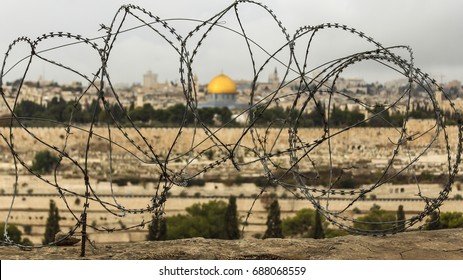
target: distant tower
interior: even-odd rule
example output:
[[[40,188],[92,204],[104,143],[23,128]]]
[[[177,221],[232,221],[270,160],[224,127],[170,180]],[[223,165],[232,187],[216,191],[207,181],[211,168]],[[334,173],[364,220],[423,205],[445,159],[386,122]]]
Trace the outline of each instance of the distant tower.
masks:
[[[445,108],[441,107],[443,106],[442,97],[442,92],[438,86],[435,92],[435,97],[437,104],[439,107],[441,111],[445,111]]]
[[[136,102],[135,107],[143,107],[144,103],[144,95],[142,91],[138,90],[137,93],[136,98]]]
[[[277,85],[280,83],[278,75],[277,69],[276,66],[273,73],[269,75],[269,77],[268,81],[270,84]]]
[[[199,92],[199,80],[197,75],[195,73],[193,76],[194,89],[197,95]]]
[[[154,89],[157,84],[157,74],[154,73],[150,70],[144,74],[143,77],[143,87],[146,89]]]

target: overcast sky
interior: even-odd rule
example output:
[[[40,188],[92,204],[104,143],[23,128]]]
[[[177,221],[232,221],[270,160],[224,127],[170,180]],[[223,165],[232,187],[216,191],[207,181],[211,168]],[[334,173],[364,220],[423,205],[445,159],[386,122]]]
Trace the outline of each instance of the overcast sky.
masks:
[[[390,1],[376,0],[272,0],[263,2],[273,10],[291,35],[299,26],[336,22],[353,27],[381,42],[384,46],[409,45],[414,49],[415,65],[439,80],[449,81],[454,79],[463,80],[463,0],[394,0]],[[55,31],[69,32],[92,38],[104,35],[104,31],[98,31],[101,24],[109,25],[119,7],[131,1],[110,0],[106,1],[88,0],[17,0],[2,2],[0,13],[0,53],[4,53],[12,41],[19,36],[27,36],[34,39],[44,33]],[[115,45],[109,61],[108,69],[114,83],[142,82],[142,74],[149,70],[158,73],[160,81],[169,80],[179,80],[178,70],[179,62],[178,54],[152,31],[145,28],[122,34]],[[216,28],[204,42],[192,67],[202,83],[206,83],[214,76],[222,71],[234,79],[249,79],[253,77],[252,68],[244,39],[222,28]],[[162,18],[187,18],[205,20],[230,5],[234,1],[176,0],[132,0],[131,3],[141,6]],[[337,57],[374,48],[359,38],[333,31],[325,31],[316,37],[308,64],[314,66]],[[239,12],[247,34],[267,50],[273,52],[284,43],[284,38],[271,17],[266,13],[252,5],[242,5]],[[87,47],[80,45],[61,49],[43,54],[48,58],[57,60],[87,75],[91,75],[99,65],[98,56]],[[345,73],[346,77],[359,77],[371,82],[398,78],[396,74],[389,70],[371,63],[366,63],[353,68]],[[79,78],[73,74],[37,60],[33,63],[28,79],[35,80],[41,75],[47,79],[65,83]],[[182,21],[169,21],[182,36],[193,29],[197,23]],[[6,63],[10,66],[30,52],[19,45]],[[261,80],[265,80],[276,66],[281,74],[285,68],[278,61],[271,61],[263,71]],[[223,26],[238,29],[236,17],[232,11],[222,19]],[[19,78],[25,66],[24,62],[3,78],[8,81]],[[259,67],[266,60],[266,54],[253,46],[256,62]],[[43,49],[71,42],[64,40],[50,40],[37,47]],[[130,17],[122,29],[130,28],[140,23]],[[305,46],[302,41],[297,43],[301,60]],[[289,61],[287,53],[283,52],[276,57],[285,62]],[[194,46],[193,39],[189,47]]]

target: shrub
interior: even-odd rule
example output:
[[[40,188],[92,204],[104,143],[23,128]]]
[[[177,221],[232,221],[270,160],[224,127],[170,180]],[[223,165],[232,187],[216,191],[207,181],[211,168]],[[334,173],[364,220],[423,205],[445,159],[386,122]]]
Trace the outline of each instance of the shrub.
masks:
[[[370,210],[370,212],[366,215],[358,218],[354,223],[354,228],[362,230],[372,230],[370,231],[379,230],[385,230],[393,228],[396,224],[396,217],[395,213],[382,210],[379,206],[375,204]]]
[[[192,179],[188,181],[188,186],[198,186],[200,187],[205,186],[206,182],[204,179]]]
[[[463,213],[461,212],[443,212],[445,213],[441,213],[440,218],[442,226],[442,228],[462,228],[463,226]]]
[[[296,212],[296,216],[287,218],[282,221],[283,234],[286,236],[301,237],[309,237],[313,236],[312,231],[315,220],[315,211],[311,209],[304,208]]]
[[[222,201],[218,201],[214,200],[207,203],[196,203],[186,209],[187,214],[185,215],[179,214],[171,217],[167,217],[167,232],[166,239],[170,240],[175,239],[198,237],[221,239],[227,239],[225,221],[225,214],[227,210],[227,204]]]
[[[36,154],[33,160],[32,167],[31,165],[31,170],[35,172],[40,172],[47,173],[51,171],[57,164],[58,162],[58,158],[50,153],[50,151],[46,150],[45,151],[41,151]]]
[[[295,216],[284,219],[282,224],[283,232],[284,236],[300,237],[307,238],[330,238],[349,234],[345,230],[335,229],[328,228],[329,223],[325,219],[322,215],[315,210],[311,209],[304,208],[296,212]]]
[[[21,240],[22,233],[15,225],[9,224],[8,225],[7,232],[10,239],[12,241],[18,244],[22,241]],[[5,227],[5,223],[0,223],[0,241],[5,241],[4,233]]]
[[[341,181],[340,180],[339,186],[340,188],[347,189],[354,189],[356,186],[356,184],[353,179],[349,178],[345,179]]]
[[[426,229],[431,230],[444,229],[459,228],[463,228],[463,213],[461,212],[445,212],[440,214],[440,216],[436,211],[431,214],[430,218],[426,221],[427,223]]]

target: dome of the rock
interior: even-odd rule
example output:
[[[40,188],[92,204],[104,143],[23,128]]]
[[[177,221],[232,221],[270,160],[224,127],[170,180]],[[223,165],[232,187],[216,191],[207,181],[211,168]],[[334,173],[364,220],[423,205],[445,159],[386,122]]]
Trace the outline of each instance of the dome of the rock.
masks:
[[[223,74],[220,74],[212,79],[208,85],[207,89],[207,93],[210,94],[236,94],[237,90],[236,85],[229,77]]]

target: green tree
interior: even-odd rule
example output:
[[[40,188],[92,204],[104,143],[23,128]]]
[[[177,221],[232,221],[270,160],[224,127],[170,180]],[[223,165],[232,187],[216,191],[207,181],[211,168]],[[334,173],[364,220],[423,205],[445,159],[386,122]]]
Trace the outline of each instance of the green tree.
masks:
[[[282,121],[288,118],[288,111],[284,112],[286,111],[282,108],[280,107],[273,107],[264,109],[264,107],[259,105],[256,109],[255,118],[256,116],[256,123],[254,123],[258,126],[266,126],[275,121],[276,120]]]
[[[354,221],[354,228],[362,230],[371,231],[381,230],[381,231],[393,228],[395,225],[396,219],[396,215],[392,212],[390,212],[380,209],[380,206],[374,205],[370,210],[370,212],[366,215],[358,218],[357,221]]]
[[[280,207],[278,201],[279,200],[274,200],[270,206],[269,212],[267,220],[267,229],[265,233],[264,234],[263,238],[283,238],[282,223],[280,216]]]
[[[236,197],[234,196],[230,196],[229,201],[225,215],[225,222],[227,239],[233,240],[236,239],[240,239],[239,223],[237,210]]]
[[[339,236],[343,236],[349,234],[346,231],[338,229],[328,228],[328,223],[320,213],[315,210],[305,208],[296,212],[295,216],[286,218],[282,221],[283,235],[288,236],[308,238],[330,238]]]
[[[325,238],[325,235],[322,223],[322,219],[321,216],[320,211],[316,211],[315,216],[315,223],[313,233],[313,238],[316,239],[321,239]]]
[[[397,226],[399,231],[404,231],[405,229],[405,219],[406,219],[403,205],[399,205],[397,212]]]
[[[393,126],[397,127],[401,127],[405,118],[406,117],[399,112],[392,112],[390,116],[390,122]]]
[[[111,123],[115,121],[116,122],[120,123],[125,121],[124,117],[125,117],[123,108],[120,107],[119,104],[112,104],[107,105],[109,109],[109,113],[104,107],[99,114],[99,122],[102,123]]]
[[[56,165],[58,163],[58,159],[56,156],[52,155],[50,151],[46,150],[36,153],[36,154],[33,160],[33,162],[31,168],[32,171],[37,172],[47,173],[51,171]]]
[[[133,121],[135,121],[148,122],[151,118],[153,114],[154,110],[152,106],[153,105],[146,103],[148,104],[144,104],[143,107],[138,107],[134,109],[134,110],[130,112],[130,116]]]
[[[181,125],[184,120],[185,120],[185,124],[190,124],[193,122],[194,118],[193,114],[188,110],[190,109],[186,107],[182,104],[177,104],[175,105],[170,107],[166,109],[166,113],[168,114],[168,123],[172,125],[178,126]]]
[[[31,246],[34,244],[27,238],[21,238],[22,234],[22,233],[15,225],[9,224],[8,227],[7,231],[9,239],[16,244],[19,244],[27,246]],[[5,223],[0,223],[0,243],[4,242],[5,240],[4,232],[5,228]]]
[[[7,232],[8,236],[10,240],[17,244],[21,243],[21,239],[22,233],[15,225],[9,224],[8,223]],[[0,241],[3,242],[6,240],[4,235],[5,229],[5,223],[0,223]]]
[[[46,223],[46,225],[44,237],[43,244],[48,244],[54,241],[55,241],[55,235],[60,231],[59,220],[60,220],[59,211],[54,201],[55,200],[50,200],[49,213]]]
[[[148,234],[148,240],[154,241],[157,240],[165,240],[167,237],[167,225],[166,220],[164,217],[160,217],[156,215],[153,218],[152,222],[150,224]]]
[[[282,222],[282,227],[284,236],[288,236],[301,237],[308,238],[313,236],[312,229],[313,231],[313,226],[315,222],[315,211],[311,209],[304,208],[296,212],[295,216],[286,218]]]
[[[48,119],[55,120],[61,122],[63,122],[67,120],[66,118],[70,116],[65,114],[69,113],[67,109],[66,111],[67,104],[63,99],[59,99],[55,97],[48,103],[48,105],[46,110],[44,113],[44,117]]]
[[[93,121],[98,122],[100,112],[102,111],[102,107],[100,105],[100,100],[94,99],[86,110],[88,115],[88,122],[92,122]]]
[[[348,111],[347,104],[343,110],[342,110],[338,108],[333,104],[333,108],[331,112],[330,119],[330,124],[338,127],[341,126],[348,126],[353,125],[363,120],[364,120],[364,114],[360,113],[358,109],[352,110],[354,111]]]
[[[42,106],[31,101],[25,100],[18,104],[14,110],[14,113],[19,117],[36,117],[40,114],[44,112],[46,108]]]
[[[312,127],[310,126],[320,127],[324,125],[325,119],[325,109],[326,111],[325,105],[317,102],[315,107],[309,114],[305,114],[299,119],[299,123],[304,127]]]
[[[387,127],[391,126],[390,121],[390,117],[388,109],[387,111],[384,105],[381,105],[377,104],[371,113],[374,116],[368,121],[368,125],[371,127]]]
[[[167,239],[171,240],[184,238],[199,237],[219,239],[227,239],[225,228],[225,214],[227,210],[227,204],[222,201],[218,201],[214,200],[207,203],[196,203],[186,209],[187,214],[183,215],[179,214],[171,217],[167,217]]]

